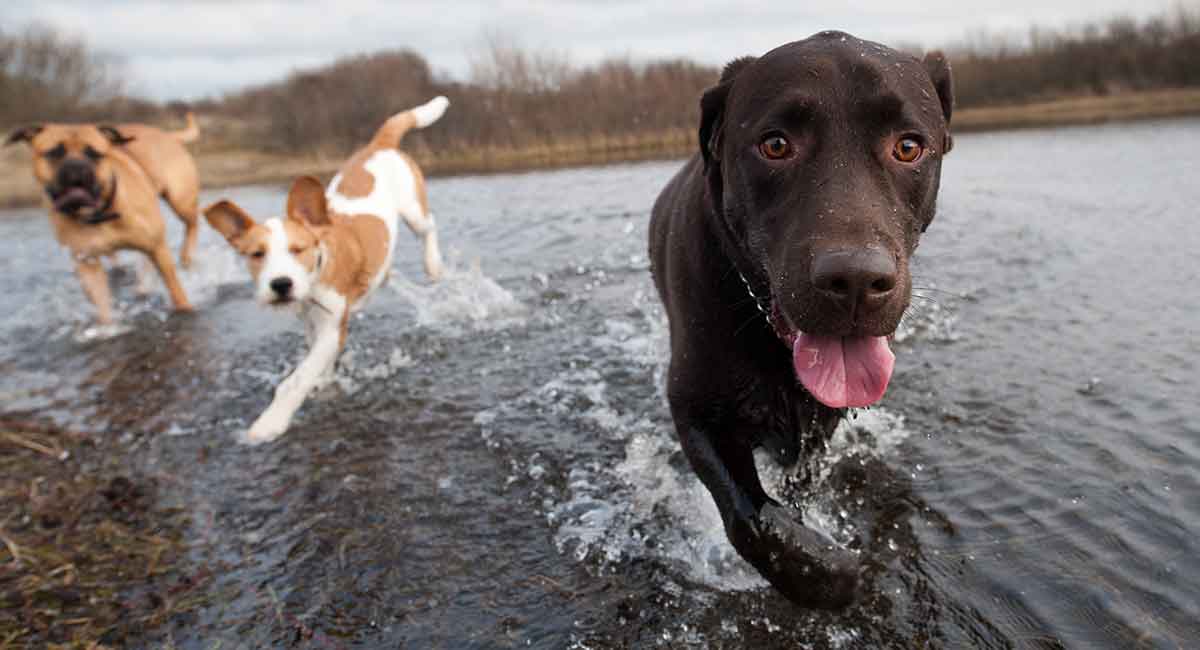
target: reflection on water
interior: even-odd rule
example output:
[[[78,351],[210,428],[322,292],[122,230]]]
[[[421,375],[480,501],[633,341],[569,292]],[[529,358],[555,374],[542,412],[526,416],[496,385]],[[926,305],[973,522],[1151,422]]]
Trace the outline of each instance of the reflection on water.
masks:
[[[918,297],[897,338],[897,376],[883,405],[846,421],[807,483],[761,459],[768,488],[809,523],[863,556],[868,588],[861,602],[845,614],[809,613],[781,601],[726,543],[717,513],[677,447],[661,390],[667,333],[647,273],[644,234],[650,204],[677,162],[431,181],[429,191],[453,265],[444,283],[423,283],[415,240],[401,242],[394,279],[355,320],[336,381],[309,400],[282,441],[255,449],[232,444],[302,354],[303,335],[292,317],[253,306],[243,269],[214,232],[204,231],[198,266],[182,275],[199,313],[168,317],[162,296],[136,297],[132,267],[116,276],[124,331],[94,332],[68,262],[38,215],[0,222],[0,415],[34,418],[92,433],[128,459],[130,471],[160,479],[162,498],[193,514],[189,563],[208,576],[206,605],[143,640],[186,647],[238,646],[669,647],[1188,647],[1200,634],[1200,573],[1199,407],[1192,389],[1200,351],[1198,275],[1200,189],[1176,182],[1184,170],[1200,168],[1200,121],[963,136],[946,164],[940,213],[917,254]],[[251,213],[278,213],[284,195],[272,187],[230,191]]]

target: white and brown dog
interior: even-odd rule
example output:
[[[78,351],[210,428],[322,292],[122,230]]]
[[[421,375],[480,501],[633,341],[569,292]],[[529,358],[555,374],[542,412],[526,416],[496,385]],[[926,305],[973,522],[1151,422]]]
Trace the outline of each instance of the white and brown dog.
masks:
[[[410,129],[427,127],[442,116],[450,102],[439,96],[425,104],[393,116],[378,130],[368,145],[353,154],[325,190],[314,177],[297,178],[289,192],[285,216],[258,223],[233,202],[222,200],[204,209],[206,219],[246,259],[255,282],[257,301],[269,305],[295,308],[305,323],[310,349],[308,355],[277,388],[272,403],[251,426],[245,440],[254,444],[274,440],[286,431],[295,412],[314,388],[331,377],[346,338],[349,315],[362,307],[369,294],[382,285],[390,273],[400,217],[424,243],[424,270],[434,281],[441,276],[442,266],[434,221],[428,209],[423,174],[412,159],[397,149],[401,137]]]

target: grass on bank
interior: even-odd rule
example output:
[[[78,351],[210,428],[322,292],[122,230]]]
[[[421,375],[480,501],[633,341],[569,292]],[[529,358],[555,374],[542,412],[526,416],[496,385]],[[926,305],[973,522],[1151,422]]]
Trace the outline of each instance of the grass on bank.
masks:
[[[144,635],[168,620],[203,605],[205,576],[184,574],[177,568],[186,549],[187,512],[159,505],[155,480],[126,473],[123,457],[95,444],[91,436],[0,418],[0,650],[35,647],[89,649],[123,647],[126,637]]]
[[[664,132],[613,137],[572,138],[533,146],[514,148],[457,148],[439,151],[411,151],[429,175],[502,172],[599,164],[687,156],[695,150],[695,132],[681,129]],[[1035,127],[1060,126],[1193,115],[1200,115],[1200,89],[1174,89],[1061,99],[1023,105],[962,109],[955,114],[952,124],[955,133]],[[238,130],[201,127],[206,136],[193,147],[204,187],[214,188],[263,183],[286,182],[298,175],[313,174],[328,179],[342,162],[342,155],[293,155],[266,153],[242,146],[234,135]],[[28,153],[23,146],[0,149],[0,208],[36,205],[41,191],[32,178]],[[211,125],[211,120],[202,119],[202,125]]]

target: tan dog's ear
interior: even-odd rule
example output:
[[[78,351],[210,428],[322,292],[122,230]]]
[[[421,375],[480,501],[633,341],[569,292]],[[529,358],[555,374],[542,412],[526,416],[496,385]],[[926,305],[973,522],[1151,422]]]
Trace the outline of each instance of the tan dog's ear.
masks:
[[[226,200],[221,200],[205,208],[203,212],[208,223],[231,243],[255,225],[255,220],[233,202]]]
[[[124,135],[116,127],[105,125],[101,125],[96,128],[108,139],[114,144],[119,145],[123,145],[133,141],[135,138]]]
[[[324,188],[318,180],[311,176],[302,176],[295,180],[289,192],[287,206],[287,218],[302,221],[307,225],[316,226],[330,225],[331,222],[328,215]]]
[[[45,128],[41,125],[30,125],[18,129],[12,132],[6,140],[5,145],[11,145],[20,142],[29,142]]]

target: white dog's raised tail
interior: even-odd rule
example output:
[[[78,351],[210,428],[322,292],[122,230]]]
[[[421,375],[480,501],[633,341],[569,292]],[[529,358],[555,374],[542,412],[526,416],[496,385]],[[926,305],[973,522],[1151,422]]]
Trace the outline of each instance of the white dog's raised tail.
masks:
[[[415,126],[418,128],[424,128],[432,124],[442,117],[450,103],[446,97],[442,96],[437,96],[428,102],[420,106],[410,109],[415,119]]]

